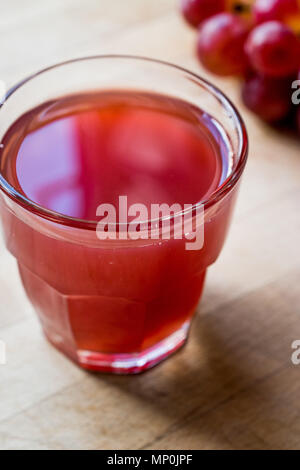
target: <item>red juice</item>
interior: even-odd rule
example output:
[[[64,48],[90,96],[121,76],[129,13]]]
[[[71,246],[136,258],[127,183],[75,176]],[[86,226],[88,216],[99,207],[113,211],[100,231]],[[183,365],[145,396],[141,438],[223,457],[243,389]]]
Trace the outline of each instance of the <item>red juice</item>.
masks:
[[[21,217],[13,210],[1,209],[7,246],[17,259],[24,287],[39,316],[45,333],[51,342],[85,367],[100,370],[111,370],[107,356],[113,357],[116,364],[123,358],[141,355],[168,338],[172,338],[168,351],[177,348],[180,343],[173,335],[185,328],[193,315],[202,292],[206,268],[215,261],[221,249],[229,222],[235,191],[228,194],[223,203],[206,210],[204,247],[198,251],[185,251],[185,240],[166,240],[99,242],[92,227],[97,220],[97,207],[103,203],[113,204],[118,210],[118,199],[121,194],[127,196],[129,205],[138,203],[150,208],[152,204],[195,204],[209,199],[223,184],[233,169],[233,154],[229,139],[217,121],[197,107],[179,99],[156,94],[120,90],[72,95],[45,103],[20,117],[9,129],[2,141],[3,146],[0,156],[0,173],[13,188],[29,200],[49,210],[49,220],[37,217],[33,212]],[[152,364],[151,357],[136,367],[137,371]],[[80,219],[77,229],[73,225],[73,219]],[[130,360],[126,370],[131,371]],[[60,214],[56,221],[54,212]]]
[[[3,157],[2,173],[11,184],[28,198],[46,208],[68,216],[88,220],[96,220],[97,207],[102,203],[111,203],[117,207],[119,195],[127,195],[128,205],[142,203],[149,207],[152,203],[182,204],[194,204],[209,197],[221,183],[228,170],[228,147],[211,118],[192,106],[182,101],[157,95],[127,92],[98,93],[68,97],[55,103],[47,103],[20,118],[9,131],[4,141],[13,146],[8,158]]]

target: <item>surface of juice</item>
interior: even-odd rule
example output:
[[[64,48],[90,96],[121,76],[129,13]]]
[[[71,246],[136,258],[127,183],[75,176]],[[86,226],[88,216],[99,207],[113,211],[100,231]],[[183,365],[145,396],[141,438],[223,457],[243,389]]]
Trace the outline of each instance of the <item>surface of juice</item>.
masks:
[[[97,221],[97,206],[105,203],[114,204],[117,211],[119,195],[127,196],[129,205],[137,203],[146,205],[150,211],[151,204],[192,204],[206,200],[223,184],[232,168],[232,155],[229,141],[215,120],[195,106],[175,98],[147,93],[120,90],[67,96],[44,104],[24,115],[11,126],[2,142],[0,161],[0,174],[20,193],[39,205],[63,215],[88,221]],[[186,252],[184,240],[147,241],[136,243],[97,245],[95,232],[57,225],[45,220],[36,224],[16,215],[11,211],[2,210],[7,246],[17,259],[25,290],[36,309],[48,338],[75,359],[80,355],[96,353],[111,354],[139,353],[167,337],[182,326],[193,314],[202,291],[206,268],[216,259],[224,240],[232,204],[230,198],[221,210],[215,209],[205,226],[205,241],[201,251]]]
[[[182,101],[157,95],[125,92],[110,92],[97,94],[67,97],[56,102],[46,104],[22,117],[10,130],[6,137],[11,143],[10,155],[1,161],[2,173],[11,184],[31,200],[48,209],[73,217],[88,220],[96,220],[97,207],[102,203],[111,203],[117,206],[119,195],[127,195],[128,204],[142,203],[149,207],[151,203],[184,204],[194,203],[206,199],[221,184],[228,171],[228,148],[214,121],[198,109]]]

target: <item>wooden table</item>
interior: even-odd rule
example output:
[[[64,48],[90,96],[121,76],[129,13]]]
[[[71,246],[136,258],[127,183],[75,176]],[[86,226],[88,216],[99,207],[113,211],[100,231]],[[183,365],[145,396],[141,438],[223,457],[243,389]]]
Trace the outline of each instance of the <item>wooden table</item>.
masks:
[[[0,258],[0,339],[7,344],[7,365],[0,367],[0,448],[7,449],[231,449],[300,448],[300,368],[291,363],[292,342],[300,338],[300,163],[299,140],[270,129],[245,110],[240,100],[238,83],[231,79],[217,79],[201,69],[193,54],[195,35],[180,19],[176,0],[26,0],[11,0],[3,5],[0,16],[1,52],[0,78],[11,84],[46,65],[71,57],[111,52],[141,54],[171,61],[189,68],[209,78],[222,88],[240,108],[248,125],[251,147],[250,157],[229,239],[217,264],[210,269],[204,297],[199,309],[188,345],[170,360],[141,376],[131,377],[92,375],[80,370],[50,346],[43,338],[36,318],[21,288],[14,259],[6,252],[1,241]]]

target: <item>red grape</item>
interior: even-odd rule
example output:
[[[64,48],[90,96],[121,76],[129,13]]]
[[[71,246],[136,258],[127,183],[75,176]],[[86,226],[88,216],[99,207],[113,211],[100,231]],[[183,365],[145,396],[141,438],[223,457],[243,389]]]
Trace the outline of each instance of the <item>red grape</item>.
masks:
[[[202,21],[224,10],[225,6],[225,0],[181,0],[181,10],[185,18],[189,24],[195,27],[198,27]]]
[[[227,13],[221,13],[205,21],[200,28],[197,43],[197,52],[200,60],[205,67],[210,71],[219,75],[238,75],[244,73],[248,66],[248,61],[245,53],[244,46],[246,40],[249,32],[249,25],[245,20],[235,15]]]
[[[300,41],[290,28],[283,24],[277,21],[271,21],[262,24],[254,28],[250,34],[246,43],[246,50],[252,66],[258,73],[274,77],[281,77],[288,76],[297,71],[300,61]]]
[[[247,79],[243,85],[242,96],[245,105],[253,112],[266,121],[270,122],[279,121],[288,115],[292,107],[291,96],[291,83],[293,80],[289,78],[279,79],[254,75]]]
[[[254,16],[256,23],[261,23],[274,20],[283,21],[288,17],[298,13],[299,11],[298,0],[256,0],[253,10]]]

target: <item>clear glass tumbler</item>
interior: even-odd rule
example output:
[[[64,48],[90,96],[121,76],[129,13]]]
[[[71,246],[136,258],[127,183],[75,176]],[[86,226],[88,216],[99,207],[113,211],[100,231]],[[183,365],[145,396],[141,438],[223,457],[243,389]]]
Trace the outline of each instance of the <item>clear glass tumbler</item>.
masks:
[[[24,288],[38,315],[44,332],[50,342],[81,366],[87,369],[117,373],[138,373],[156,364],[170,355],[185,343],[193,315],[202,293],[206,270],[217,258],[222,248],[228,229],[240,179],[246,162],[248,145],[245,127],[238,113],[230,101],[218,89],[189,71],[167,63],[138,57],[124,56],[99,56],[74,60],[50,67],[24,80],[8,92],[0,111],[0,140],[7,130],[21,115],[45,102],[68,94],[96,90],[126,89],[148,91],[178,98],[199,107],[213,117],[229,138],[232,151],[231,167],[225,182],[202,204],[204,211],[203,223],[204,243],[201,250],[185,250],[185,240],[99,240],[95,233],[96,223],[64,216],[42,207],[30,200],[8,183],[1,173],[1,155],[0,160],[0,211],[6,245],[17,261]]]

